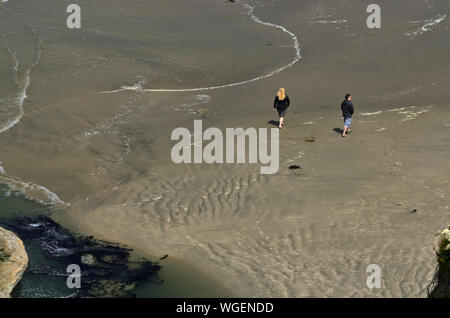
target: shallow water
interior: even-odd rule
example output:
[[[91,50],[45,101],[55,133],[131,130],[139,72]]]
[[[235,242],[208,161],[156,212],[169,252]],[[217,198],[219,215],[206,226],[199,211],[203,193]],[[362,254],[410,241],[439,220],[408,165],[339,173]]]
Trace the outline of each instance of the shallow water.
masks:
[[[163,269],[158,273],[159,277],[163,282],[158,283],[153,280],[149,282],[142,282],[132,291],[137,297],[229,297],[230,293],[219,287],[212,282],[208,282],[204,274],[187,267],[179,262],[173,261],[169,258],[168,260],[161,263]],[[25,240],[24,243],[29,259],[28,268],[21,280],[13,292],[12,296],[20,298],[46,298],[69,297],[75,295],[75,290],[67,288],[66,281],[66,277],[30,274],[29,270],[35,270],[47,267],[64,270],[68,265],[64,261],[51,259],[45,256],[40,246],[31,240]],[[35,217],[39,215],[50,215],[54,213],[51,210],[41,205],[27,199],[22,195],[16,191],[11,190],[4,186],[0,186],[0,226],[13,218],[24,217]],[[133,251],[133,258],[140,259],[141,255]]]
[[[46,277],[33,275],[25,273],[20,283],[13,292],[13,297],[62,297],[72,295],[73,291],[68,289],[66,285],[65,278]],[[41,205],[26,199],[23,195],[4,186],[0,186],[0,225],[7,220],[19,217],[31,217],[39,215],[50,215],[51,211],[47,208]],[[62,266],[57,261],[53,261],[44,257],[40,249],[31,242],[27,242],[25,246],[29,259],[29,267],[44,266]]]

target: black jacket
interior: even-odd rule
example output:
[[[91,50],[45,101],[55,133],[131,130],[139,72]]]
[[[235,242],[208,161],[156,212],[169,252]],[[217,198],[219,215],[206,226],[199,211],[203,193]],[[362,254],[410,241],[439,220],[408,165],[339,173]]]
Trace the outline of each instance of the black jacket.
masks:
[[[290,103],[290,101],[288,96],[286,93],[284,100],[279,100],[278,96],[275,97],[274,104],[274,108],[278,109],[279,111],[283,111],[287,109],[289,107]]]
[[[352,102],[347,100],[344,100],[341,105],[342,114],[344,118],[351,118],[354,112],[354,107]]]

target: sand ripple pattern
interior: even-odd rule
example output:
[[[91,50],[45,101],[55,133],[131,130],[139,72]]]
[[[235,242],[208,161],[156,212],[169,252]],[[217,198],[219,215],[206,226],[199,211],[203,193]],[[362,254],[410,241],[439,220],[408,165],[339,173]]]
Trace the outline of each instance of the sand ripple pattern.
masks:
[[[88,217],[91,223],[104,223],[109,230],[114,225],[113,232],[133,228],[133,240],[150,249],[206,264],[234,283],[239,297],[424,297],[424,290],[434,274],[433,252],[431,248],[417,248],[423,245],[423,236],[417,234],[426,223],[437,223],[444,222],[427,209],[437,200],[445,204],[444,192],[450,190],[448,181],[442,180],[416,182],[413,176],[404,173],[404,177],[413,180],[416,185],[405,188],[395,185],[388,187],[382,192],[361,196],[341,204],[329,206],[326,202],[315,206],[314,212],[309,211],[308,204],[300,205],[298,199],[306,189],[299,183],[295,191],[299,194],[289,193],[285,198],[276,190],[279,180],[241,169],[228,174],[219,178],[198,175],[193,168],[184,175],[145,179],[128,186],[114,197],[115,204],[100,208]],[[372,291],[366,287],[367,267],[371,264],[379,264],[382,269],[382,289]],[[386,167],[397,173],[403,172],[395,153]],[[428,192],[420,191],[424,187],[439,189],[435,197],[430,197]],[[411,190],[416,194],[415,206],[409,206]],[[409,213],[413,207],[421,211],[417,216]],[[432,241],[432,231],[425,240]],[[284,209],[297,205],[299,209]]]
[[[374,134],[377,123],[358,123],[359,132],[348,141],[356,143],[348,147],[332,138],[326,139],[322,133],[313,144],[307,143],[294,147],[288,136],[282,147],[289,148],[284,154],[280,173],[274,176],[263,176],[251,165],[227,167],[184,166],[181,170],[155,173],[131,182],[109,196],[93,211],[89,211],[86,220],[99,231],[106,228],[111,238],[124,239],[127,244],[160,254],[168,254],[188,261],[218,277],[242,297],[425,297],[427,286],[433,277],[435,266],[432,244],[434,235],[448,220],[450,183],[443,167],[439,169],[421,165],[417,169],[415,152],[417,148],[416,137],[405,134],[402,141]],[[415,131],[413,122],[403,119],[417,116],[430,117],[430,113],[440,110],[435,106],[403,106],[385,110],[369,117],[389,124],[386,129],[396,135],[397,129]],[[340,158],[324,155],[331,153],[352,152],[362,138],[383,138],[383,147],[367,147],[360,161],[368,164],[352,167],[352,190],[341,191],[339,187],[342,178]],[[370,264],[380,265],[382,272],[382,289],[372,291],[366,286],[367,268]],[[444,150],[433,152],[434,161],[449,164]],[[433,148],[447,139],[436,133]],[[292,171],[287,168],[293,163],[301,165],[302,169]],[[380,152],[376,164],[369,164],[371,158]],[[324,125],[329,129],[328,122],[318,121],[316,126]],[[420,160],[432,161],[428,156]],[[442,125],[448,122],[440,119]],[[81,211],[89,210],[81,206]]]
[[[190,176],[181,176],[168,179],[164,178],[164,182],[149,182],[137,183],[126,189],[120,196],[127,199],[119,204],[138,211],[138,215],[142,213],[147,217],[151,218],[152,222],[160,231],[164,232],[185,226],[199,226],[206,223],[215,223],[223,220],[234,221],[244,216],[248,216],[254,213],[253,209],[247,206],[248,189],[254,184],[258,183],[265,177],[255,172],[254,174],[247,175],[243,178],[238,175],[231,176],[227,178],[217,178],[200,187],[191,187],[194,177]]]

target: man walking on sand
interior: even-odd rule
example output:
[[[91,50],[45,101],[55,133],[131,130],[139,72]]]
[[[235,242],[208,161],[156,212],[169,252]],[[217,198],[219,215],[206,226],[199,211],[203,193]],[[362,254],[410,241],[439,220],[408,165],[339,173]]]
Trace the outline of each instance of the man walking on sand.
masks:
[[[354,107],[352,102],[352,98],[351,94],[347,94],[345,95],[345,99],[342,103],[341,106],[342,113],[344,120],[344,127],[342,135],[342,137],[346,137],[347,133],[351,131],[350,127],[351,127],[352,116],[354,112]]]

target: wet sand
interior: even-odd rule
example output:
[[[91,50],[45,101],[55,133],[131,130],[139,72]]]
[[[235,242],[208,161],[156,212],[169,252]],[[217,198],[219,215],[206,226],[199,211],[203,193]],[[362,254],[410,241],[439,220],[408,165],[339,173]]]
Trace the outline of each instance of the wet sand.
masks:
[[[434,272],[432,244],[434,235],[449,216],[448,189],[448,132],[444,134],[446,107],[435,107],[415,120],[401,121],[408,115],[399,110],[371,116],[357,116],[351,136],[345,139],[332,129],[340,126],[341,120],[323,119],[315,112],[291,115],[282,134],[281,156],[282,168],[276,176],[260,176],[257,168],[250,166],[232,169],[219,167],[177,168],[132,182],[123,190],[108,198],[106,206],[92,209],[88,203],[66,216],[79,224],[78,229],[137,246],[144,251],[162,251],[189,261],[229,286],[239,286],[237,296],[280,297],[373,297],[426,296],[422,293]],[[368,264],[379,264],[383,270],[383,289],[372,292],[365,286]],[[300,170],[288,170],[294,164],[300,165]],[[313,135],[315,142],[306,141]]]
[[[299,38],[302,60],[272,76],[240,85],[213,90],[178,92],[150,92],[154,89],[180,89],[218,86],[243,82],[269,74],[295,61],[296,53],[292,37],[283,30],[256,22],[242,3],[231,4],[199,1],[197,13],[183,11],[185,4],[157,1],[150,9],[143,1],[127,6],[123,14],[120,2],[109,8],[102,2],[91,3],[88,21],[101,20],[76,34],[53,26],[48,15],[57,20],[58,5],[45,1],[49,12],[31,16],[22,0],[7,4],[12,11],[28,14],[43,43],[41,62],[33,70],[21,122],[0,135],[1,162],[7,174],[48,188],[69,206],[54,217],[63,225],[98,238],[125,244],[151,257],[169,254],[170,259],[197,269],[205,287],[226,295],[256,297],[425,297],[424,289],[434,274],[433,236],[449,220],[449,143],[450,138],[448,18],[423,33],[412,33],[450,9],[445,1],[402,1],[404,11],[382,0],[384,27],[376,32],[365,27],[365,5],[342,1],[316,1],[250,2],[258,19],[281,25]],[[287,114],[287,128],[280,132],[280,171],[274,176],[259,175],[259,165],[174,165],[170,158],[170,134],[175,127],[193,128],[193,119],[203,119],[204,127],[273,127],[268,121],[277,119],[271,105],[277,88],[284,85],[293,103]],[[340,137],[340,101],[347,90],[352,92],[357,110],[349,138]],[[382,289],[371,291],[366,285],[368,264],[378,264],[382,270]],[[299,165],[302,169],[290,170],[290,165]]]

